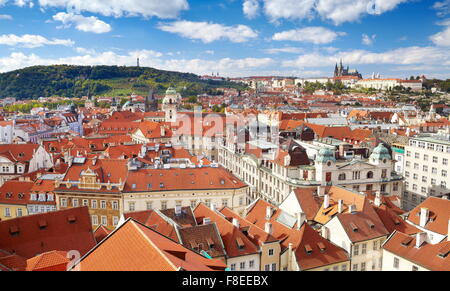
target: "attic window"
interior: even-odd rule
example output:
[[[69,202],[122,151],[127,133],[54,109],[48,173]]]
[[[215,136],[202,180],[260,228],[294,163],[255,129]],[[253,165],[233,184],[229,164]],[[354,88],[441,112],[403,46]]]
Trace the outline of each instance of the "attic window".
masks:
[[[72,224],[76,222],[76,217],[73,215],[71,215],[67,217],[67,221]]]
[[[214,246],[214,241],[210,238],[206,238],[206,240],[208,244],[209,248],[213,248]]]
[[[308,244],[304,246],[305,250],[308,255],[312,254],[313,251],[310,245]]]
[[[168,250],[166,250],[166,252],[184,261],[186,260],[186,255],[187,253],[182,251]]]
[[[160,183],[160,188],[164,188],[164,183]]]
[[[358,227],[352,222],[351,221],[350,226],[353,231],[354,232],[358,232]]]
[[[23,153],[19,153],[18,157],[19,156],[20,157],[24,157],[25,154]]]
[[[236,242],[239,249],[244,249],[245,245],[243,241],[239,236],[237,239],[236,237]]]
[[[148,188],[151,189],[152,188],[152,184],[148,184]]]
[[[136,189],[137,185],[136,184],[132,184],[132,189]]]
[[[317,245],[322,253],[326,251],[326,247],[324,243],[320,242],[317,244]]]
[[[12,225],[14,226],[10,226],[10,230],[9,228],[10,234],[14,236],[19,234],[19,230],[18,226]]]
[[[39,228],[42,230],[46,228],[47,227],[47,223],[46,220],[39,220],[38,225],[39,223]]]
[[[25,195],[23,193],[19,193],[18,198],[22,200],[23,198],[24,200]]]
[[[438,256],[441,258],[446,258],[450,253],[450,245],[447,245],[438,252]]]
[[[11,199],[12,198],[12,194],[13,193],[9,192],[7,193],[6,194],[6,198]]]
[[[225,180],[221,179],[220,182],[221,185],[224,185],[225,184]]]
[[[372,229],[376,228],[375,227],[374,223],[368,220],[367,221],[368,226]]]
[[[395,217],[394,219],[393,217],[393,221],[395,225],[400,225],[401,223],[399,219]]]
[[[404,246],[407,246],[411,243],[413,239],[412,237],[409,237],[405,239],[400,243]]]

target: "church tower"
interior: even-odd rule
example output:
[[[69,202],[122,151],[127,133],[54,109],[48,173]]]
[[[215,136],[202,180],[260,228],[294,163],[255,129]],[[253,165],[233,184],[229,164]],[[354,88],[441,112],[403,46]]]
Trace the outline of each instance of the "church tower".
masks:
[[[166,122],[176,122],[177,118],[177,112],[179,105],[181,101],[181,97],[176,91],[174,88],[170,87],[166,92],[166,94],[163,100],[162,110],[165,112],[165,116]]]
[[[150,88],[148,96],[146,97],[145,104],[145,112],[154,112],[158,111],[158,103],[155,97],[154,90],[153,88]]]

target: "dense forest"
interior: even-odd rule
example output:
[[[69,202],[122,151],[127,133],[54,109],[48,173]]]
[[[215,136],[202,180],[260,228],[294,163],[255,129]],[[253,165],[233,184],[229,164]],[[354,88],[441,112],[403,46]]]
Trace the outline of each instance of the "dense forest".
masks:
[[[140,67],[106,66],[82,66],[57,65],[53,66],[35,66],[0,74],[0,98],[9,97],[14,97],[18,99],[34,99],[40,97],[60,96],[65,97],[80,97],[89,95],[98,96],[114,95],[119,96],[127,96],[134,92],[138,94],[146,94],[150,85],[156,89],[159,94],[163,93],[169,86],[173,86],[185,97],[205,93],[214,94],[217,87],[225,87],[242,89],[242,85],[224,81],[210,81],[202,80],[195,74],[164,71],[152,68]]]

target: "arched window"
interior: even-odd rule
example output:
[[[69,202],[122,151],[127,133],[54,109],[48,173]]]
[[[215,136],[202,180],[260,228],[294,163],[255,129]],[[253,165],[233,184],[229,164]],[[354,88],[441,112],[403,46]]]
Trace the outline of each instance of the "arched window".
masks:
[[[340,174],[338,179],[341,181],[342,181],[346,180],[346,175],[347,174],[344,173]]]
[[[372,179],[374,177],[374,173],[371,171],[370,170],[367,174],[367,179]]]

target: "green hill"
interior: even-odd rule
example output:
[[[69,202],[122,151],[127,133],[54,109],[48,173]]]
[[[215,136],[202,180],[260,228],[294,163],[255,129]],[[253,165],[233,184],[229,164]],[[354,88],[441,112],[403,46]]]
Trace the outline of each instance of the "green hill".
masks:
[[[18,99],[34,99],[40,97],[60,96],[65,97],[81,97],[90,94],[94,96],[128,96],[134,92],[138,94],[147,94],[150,85],[161,94],[170,86],[174,86],[181,93],[183,97],[192,96],[203,93],[214,93],[217,87],[226,87],[242,89],[241,85],[225,81],[211,81],[201,80],[196,74],[174,72],[158,70],[153,68],[139,67],[97,66],[81,66],[55,65],[53,66],[35,66],[0,74],[0,98],[9,97],[14,97]]]

